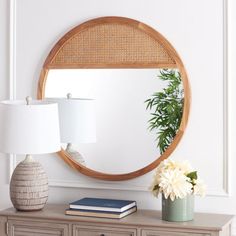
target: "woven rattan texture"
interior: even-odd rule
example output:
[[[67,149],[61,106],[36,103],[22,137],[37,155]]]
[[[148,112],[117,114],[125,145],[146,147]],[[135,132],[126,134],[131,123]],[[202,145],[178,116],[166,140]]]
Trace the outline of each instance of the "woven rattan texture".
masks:
[[[162,45],[155,39],[141,30],[131,25],[115,23],[104,23],[102,24],[94,25],[87,28],[82,31],[80,31],[70,37],[61,47],[56,55],[52,60],[50,64],[54,67],[76,66],[77,67],[89,64],[104,65],[140,64],[140,63],[148,65],[149,64],[175,64],[175,62],[168,54]]]

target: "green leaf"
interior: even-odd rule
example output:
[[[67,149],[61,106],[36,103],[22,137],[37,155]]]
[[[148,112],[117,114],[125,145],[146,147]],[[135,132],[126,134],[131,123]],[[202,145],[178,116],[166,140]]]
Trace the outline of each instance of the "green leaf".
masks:
[[[181,121],[183,113],[184,99],[184,94],[180,72],[176,69],[161,69],[157,78],[167,83],[167,86],[162,89],[162,91],[157,91],[153,93],[149,99],[145,100],[146,106],[146,110],[150,110],[151,117],[148,121],[149,125],[148,128],[150,132],[156,131],[156,136],[155,140],[156,144],[159,149],[161,154],[166,150],[173,140],[175,136],[178,131]]]
[[[156,184],[153,188],[153,191],[160,189],[159,188],[158,184],[157,186]]]
[[[188,177],[192,180],[197,180],[197,171],[192,171],[194,172],[189,172],[191,173],[187,174],[187,178]]]

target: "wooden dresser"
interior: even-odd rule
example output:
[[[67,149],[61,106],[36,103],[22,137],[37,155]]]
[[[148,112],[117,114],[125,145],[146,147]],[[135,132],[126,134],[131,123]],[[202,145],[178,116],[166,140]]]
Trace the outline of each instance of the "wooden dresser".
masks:
[[[234,216],[228,215],[210,214],[196,213],[194,221],[178,223],[162,221],[160,211],[139,210],[135,213],[119,220],[115,219],[108,219],[72,216],[67,216],[63,213],[67,207],[66,205],[52,205],[48,204],[43,211],[33,212],[18,212],[11,208],[0,212],[0,236],[47,236],[45,235],[54,236],[219,236],[231,236],[231,223]]]

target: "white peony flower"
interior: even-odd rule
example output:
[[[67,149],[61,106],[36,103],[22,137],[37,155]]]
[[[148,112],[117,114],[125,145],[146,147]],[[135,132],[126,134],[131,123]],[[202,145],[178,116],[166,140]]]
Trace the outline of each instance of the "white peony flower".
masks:
[[[153,195],[156,197],[158,197],[159,193],[159,189],[160,191],[159,187],[159,183],[157,178],[155,177],[157,176],[154,176],[152,184],[150,187],[150,191],[151,190]]]
[[[184,161],[182,162],[178,161],[177,163],[176,161],[176,168],[177,168],[181,171],[186,175],[191,172],[193,171],[193,169],[188,161]]]
[[[160,193],[164,194],[164,197],[167,198],[169,197],[173,202],[175,198],[183,198],[187,196],[185,195],[192,194],[198,194],[202,196],[205,196],[206,187],[200,179],[196,180],[197,176],[196,173],[191,175],[191,177],[187,177],[187,175],[194,171],[188,161],[181,162],[179,161],[174,161],[169,159],[161,162],[159,166],[156,169],[154,173],[152,185],[151,184],[150,189],[156,198]]]
[[[160,189],[159,191],[163,193],[165,197],[166,198],[170,197],[170,198],[173,202],[175,198],[183,198],[187,195],[192,193],[192,185],[189,181],[189,178],[185,175],[181,171],[177,169],[172,170],[170,169],[163,171],[160,175],[160,181],[159,185]]]
[[[191,172],[193,171],[193,169],[188,161],[183,161],[183,162],[171,160],[172,159],[170,159],[162,161],[158,167],[157,166],[156,173],[157,173],[161,172],[166,169],[170,170],[174,170],[177,169],[181,171],[186,175]]]
[[[197,195],[199,195],[203,197],[205,196],[206,192],[206,186],[202,180],[200,179],[195,180],[193,182],[194,184],[193,189],[193,193]]]

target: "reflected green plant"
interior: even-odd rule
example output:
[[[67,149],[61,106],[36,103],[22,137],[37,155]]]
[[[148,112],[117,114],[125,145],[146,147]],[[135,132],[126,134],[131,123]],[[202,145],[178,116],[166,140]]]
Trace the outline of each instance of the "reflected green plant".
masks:
[[[181,121],[183,113],[184,99],[184,93],[182,84],[181,75],[177,69],[160,69],[160,73],[157,77],[161,80],[167,82],[167,86],[163,90],[159,92],[155,92],[151,97],[145,101],[146,105],[146,109],[151,111],[151,117],[148,121],[150,131],[155,131],[157,136],[155,140],[157,143],[157,147],[162,155],[169,146],[173,140],[177,133],[180,126]]]

